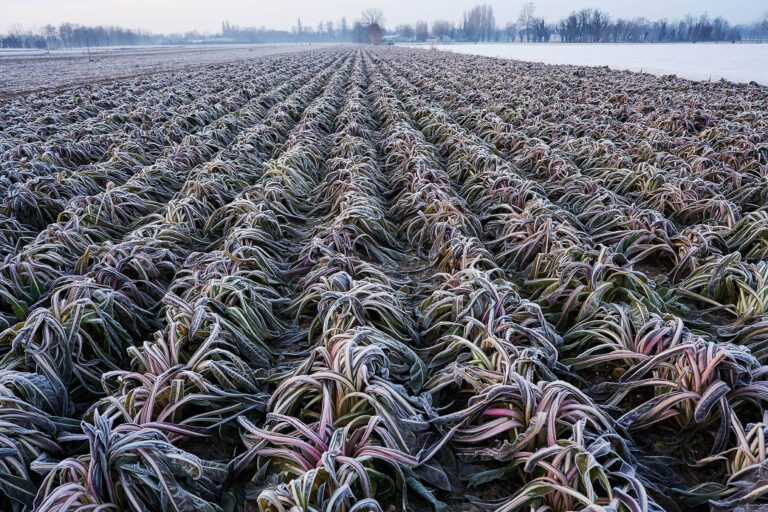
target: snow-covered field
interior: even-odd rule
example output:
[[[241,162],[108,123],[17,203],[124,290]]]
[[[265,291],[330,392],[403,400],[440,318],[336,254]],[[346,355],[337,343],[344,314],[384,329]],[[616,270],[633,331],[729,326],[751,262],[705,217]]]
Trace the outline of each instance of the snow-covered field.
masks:
[[[564,64],[586,66],[608,66],[613,69],[652,73],[658,75],[673,74],[693,80],[718,80],[722,78],[736,82],[757,82],[768,86],[768,44],[560,44],[554,43],[536,44],[493,43],[489,44],[449,44],[435,46],[440,50],[553,64]],[[423,48],[431,48],[427,45],[413,45]]]

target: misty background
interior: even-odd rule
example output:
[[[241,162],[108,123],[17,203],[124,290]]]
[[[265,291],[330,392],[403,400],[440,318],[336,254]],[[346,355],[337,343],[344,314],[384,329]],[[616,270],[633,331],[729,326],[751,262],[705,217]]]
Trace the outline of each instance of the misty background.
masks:
[[[345,16],[351,23],[365,8],[377,8],[383,11],[387,25],[392,26],[421,19],[428,21],[444,18],[458,20],[464,10],[470,9],[476,2],[453,0],[389,0],[381,3],[346,0],[319,2],[315,0],[283,0],[278,2],[256,0],[0,0],[3,14],[0,18],[0,32],[7,32],[15,24],[38,28],[48,23],[56,25],[66,22],[88,25],[114,25],[160,33],[181,33],[189,31],[218,32],[222,20],[227,19],[234,24],[288,30],[295,25],[299,15],[305,24],[313,27],[319,20],[338,20]],[[690,14],[696,16],[706,13],[712,18],[720,16],[735,24],[756,21],[768,8],[768,3],[761,0],[647,0],[642,1],[604,0],[537,0],[536,5],[538,15],[553,21],[581,8],[596,8],[609,12],[613,17],[622,18],[677,19]],[[502,25],[517,18],[525,1],[484,1],[492,7],[497,19]]]
[[[606,0],[574,1],[570,0],[492,1],[482,4],[453,0],[433,0],[419,1],[391,0],[381,7],[351,0],[328,2],[293,0],[274,2],[234,0],[0,0],[3,15],[0,19],[0,47],[51,49],[73,47],[146,44],[340,42],[374,43],[389,42],[509,42],[681,42],[760,41],[768,38],[768,3],[756,0],[648,0],[641,2]]]

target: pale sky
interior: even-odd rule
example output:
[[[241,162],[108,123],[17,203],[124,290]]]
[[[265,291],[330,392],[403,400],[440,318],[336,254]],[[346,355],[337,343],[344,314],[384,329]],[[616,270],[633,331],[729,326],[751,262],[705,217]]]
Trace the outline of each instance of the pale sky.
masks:
[[[315,26],[320,19],[338,20],[345,15],[350,23],[367,7],[378,7],[384,12],[387,27],[419,19],[430,21],[441,18],[459,20],[463,11],[484,0],[366,0],[362,1],[345,0],[56,0],[0,0],[0,32],[5,32],[16,23],[28,28],[37,28],[48,23],[57,24],[65,21],[82,24],[114,24],[129,28],[139,28],[159,33],[182,32],[195,29],[205,32],[217,32],[224,18],[237,25],[290,29],[300,15],[304,25]],[[652,19],[662,18],[675,19],[690,13],[698,16],[705,12],[713,17],[722,15],[734,23],[749,22],[760,18],[768,9],[767,0],[537,0],[537,14],[553,21],[583,7],[599,8],[609,12],[613,18],[629,18],[643,16]],[[485,0],[485,3],[492,4],[499,26],[516,19],[525,0]]]

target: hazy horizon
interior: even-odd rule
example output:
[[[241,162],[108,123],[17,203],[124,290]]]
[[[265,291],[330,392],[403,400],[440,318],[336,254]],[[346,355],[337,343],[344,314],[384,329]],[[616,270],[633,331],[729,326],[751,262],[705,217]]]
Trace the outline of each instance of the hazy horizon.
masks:
[[[314,26],[321,20],[338,20],[345,15],[349,23],[356,19],[364,8],[374,7],[382,10],[388,27],[422,19],[428,21],[439,19],[459,20],[463,11],[479,3],[486,3],[493,6],[497,24],[502,25],[509,21],[515,21],[525,0],[509,1],[489,1],[429,0],[418,2],[398,0],[362,2],[349,0],[338,0],[326,5],[306,0],[285,0],[278,5],[242,0],[125,0],[0,0],[4,15],[0,22],[0,32],[5,32],[17,25],[27,28],[39,28],[49,23],[56,25],[67,22],[89,25],[114,25],[160,33],[175,33],[196,30],[203,32],[218,32],[224,19],[235,25],[248,26],[264,26],[277,29],[290,29],[300,16],[305,26]],[[732,0],[727,3],[716,0],[647,0],[643,2],[618,2],[614,0],[540,0],[536,2],[538,15],[552,22],[580,8],[600,8],[615,18],[675,19],[690,15],[698,16],[705,13],[712,17],[722,16],[732,23],[747,23],[759,19],[768,8],[756,0]]]

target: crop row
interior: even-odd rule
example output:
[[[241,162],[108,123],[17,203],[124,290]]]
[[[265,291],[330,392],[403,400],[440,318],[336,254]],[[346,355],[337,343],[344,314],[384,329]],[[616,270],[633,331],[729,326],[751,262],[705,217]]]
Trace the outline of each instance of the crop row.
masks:
[[[663,208],[637,202],[637,197],[581,171],[585,164],[563,150],[571,140],[564,136],[546,144],[503,123],[492,126],[483,122],[491,106],[474,107],[469,99],[481,87],[454,79],[449,71],[436,78],[429,72],[435,67],[428,57],[423,67],[385,56],[378,62],[396,84],[427,139],[436,144],[452,178],[479,214],[483,239],[509,275],[522,285],[523,294],[538,305],[564,341],[558,347],[565,369],[587,394],[614,416],[617,425],[637,447],[637,454],[651,486],[657,483],[659,496],[673,496],[688,504],[719,497],[727,497],[721,506],[733,506],[761,495],[748,487],[760,468],[744,440],[764,430],[762,411],[766,393],[764,343],[765,311],[762,300],[766,292],[764,255],[760,251],[766,239],[760,227],[765,214],[761,206],[730,225],[721,218],[704,218],[690,228],[698,237],[678,230],[680,223],[665,219]],[[673,479],[658,470],[658,459],[672,455],[696,467],[704,466],[721,474],[721,482],[705,481],[690,492],[669,487],[689,485],[686,467],[678,467],[680,478]],[[598,217],[600,223],[618,222],[627,210],[642,213],[625,225],[606,229],[620,233],[618,244],[597,238],[587,219]],[[664,261],[659,252],[677,253],[675,245],[652,239],[661,229],[688,240],[680,261]],[[667,267],[671,275],[650,279],[646,271]],[[726,242],[717,246],[700,234],[713,231]],[[703,319],[721,328],[707,332],[698,329]],[[510,79],[505,91],[514,90],[514,79]],[[630,179],[642,172],[627,169]],[[697,473],[691,480],[711,478]],[[642,264],[652,258],[655,267]]]
[[[217,511],[552,510],[676,511],[708,506],[715,510],[764,505],[768,390],[768,234],[764,90],[724,83],[704,84],[591,69],[546,66],[397,48],[338,48],[296,53],[182,75],[195,84],[146,80],[124,105],[103,98],[136,82],[95,87],[81,108],[58,96],[14,99],[1,127],[4,205],[0,306],[5,325],[0,344],[0,506],[13,512],[111,510]],[[67,153],[68,137],[89,151]]]

